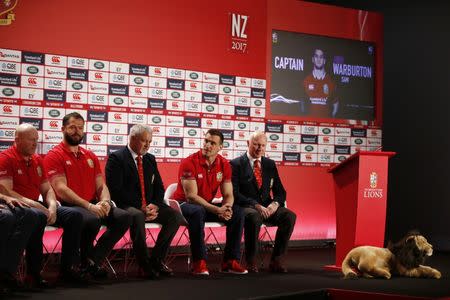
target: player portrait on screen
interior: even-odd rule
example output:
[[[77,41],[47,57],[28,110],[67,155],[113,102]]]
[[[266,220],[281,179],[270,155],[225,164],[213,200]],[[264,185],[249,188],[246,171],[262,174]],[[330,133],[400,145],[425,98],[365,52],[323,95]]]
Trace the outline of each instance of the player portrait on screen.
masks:
[[[353,120],[374,120],[375,86],[375,47],[373,43],[339,38],[293,32],[274,30],[272,34],[272,68],[270,90],[270,114],[321,120],[332,120],[336,119]]]
[[[314,117],[327,118],[334,118],[338,112],[339,102],[336,93],[336,84],[334,81],[325,69],[326,61],[325,53],[322,49],[316,48],[313,53],[312,60],[313,67],[312,71],[303,81],[303,85],[305,93],[305,98],[301,103],[301,112]]]

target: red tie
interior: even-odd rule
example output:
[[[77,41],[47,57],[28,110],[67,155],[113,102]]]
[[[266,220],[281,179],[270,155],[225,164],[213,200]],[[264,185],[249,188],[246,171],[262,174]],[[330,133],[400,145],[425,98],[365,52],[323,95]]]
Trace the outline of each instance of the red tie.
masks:
[[[262,181],[262,176],[260,162],[259,160],[255,160],[254,163],[254,170],[253,168],[255,178],[259,189],[260,187],[261,189]]]
[[[147,205],[145,195],[144,176],[142,160],[142,156],[138,156],[136,157],[138,170],[139,179],[141,190],[141,197],[142,203],[141,207],[144,211]]]

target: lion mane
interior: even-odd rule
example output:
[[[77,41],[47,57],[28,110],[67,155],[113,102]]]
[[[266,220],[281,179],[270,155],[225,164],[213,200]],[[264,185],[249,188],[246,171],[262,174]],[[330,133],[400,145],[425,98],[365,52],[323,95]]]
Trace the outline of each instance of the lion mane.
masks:
[[[390,279],[393,274],[409,277],[414,277],[441,278],[441,273],[435,269],[424,265],[426,257],[431,256],[433,252],[432,245],[428,243],[425,237],[416,232],[410,232],[398,242],[394,244],[390,243],[387,248],[383,248],[371,246],[360,246],[353,249],[347,254],[342,264],[342,272],[345,278],[356,278],[361,276],[367,278],[381,278]]]

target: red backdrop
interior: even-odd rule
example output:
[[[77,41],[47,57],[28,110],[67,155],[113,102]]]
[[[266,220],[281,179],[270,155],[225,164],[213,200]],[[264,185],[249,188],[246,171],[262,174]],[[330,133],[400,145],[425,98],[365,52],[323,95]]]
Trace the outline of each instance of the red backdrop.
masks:
[[[16,18],[12,25],[0,27],[0,48],[5,48],[57,54],[194,70],[267,79],[268,92],[270,88],[271,29],[275,29],[370,41],[376,43],[376,113],[377,125],[381,125],[382,91],[382,17],[378,14],[293,0],[236,0],[218,1],[202,0],[186,1],[182,0],[162,1],[131,0],[127,1],[112,0],[94,1],[89,0],[67,1],[54,1],[50,0],[30,1],[20,0],[15,10]],[[288,194],[288,206],[299,215],[292,239],[322,239],[335,238],[335,209],[332,177],[323,168],[282,166],[280,173]],[[248,52],[244,54],[229,51],[230,21],[229,12],[249,15],[248,30]],[[166,185],[176,181],[177,164],[166,164],[159,166]]]

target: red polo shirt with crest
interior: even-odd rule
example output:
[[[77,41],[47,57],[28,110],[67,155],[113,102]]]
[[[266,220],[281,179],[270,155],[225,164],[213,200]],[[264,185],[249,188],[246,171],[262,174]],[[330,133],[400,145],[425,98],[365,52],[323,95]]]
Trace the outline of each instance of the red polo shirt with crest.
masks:
[[[23,158],[17,149],[15,145],[0,153],[0,179],[5,178],[10,178],[13,182],[13,190],[22,196],[37,201],[40,195],[40,188],[41,184],[47,181],[47,180],[43,165],[43,160],[39,155],[35,154],[27,161]]]
[[[71,152],[68,146],[67,146],[62,142],[49,151],[44,160],[44,164],[49,180],[56,176],[65,176],[67,181],[67,186],[72,190],[80,197],[88,201],[92,201],[97,198],[96,191],[96,178],[102,175],[99,162],[97,156],[92,152],[81,147],[78,147],[78,153]],[[64,203],[64,199],[57,198]]]
[[[181,184],[181,180],[196,180],[198,191],[198,195],[210,203],[214,199],[222,182],[231,182],[231,176],[232,174],[230,165],[227,159],[218,154],[212,165],[208,166],[205,158],[201,150],[195,153],[182,160],[179,168],[177,189],[173,196],[174,199],[180,201],[186,201],[186,199],[183,188]]]

